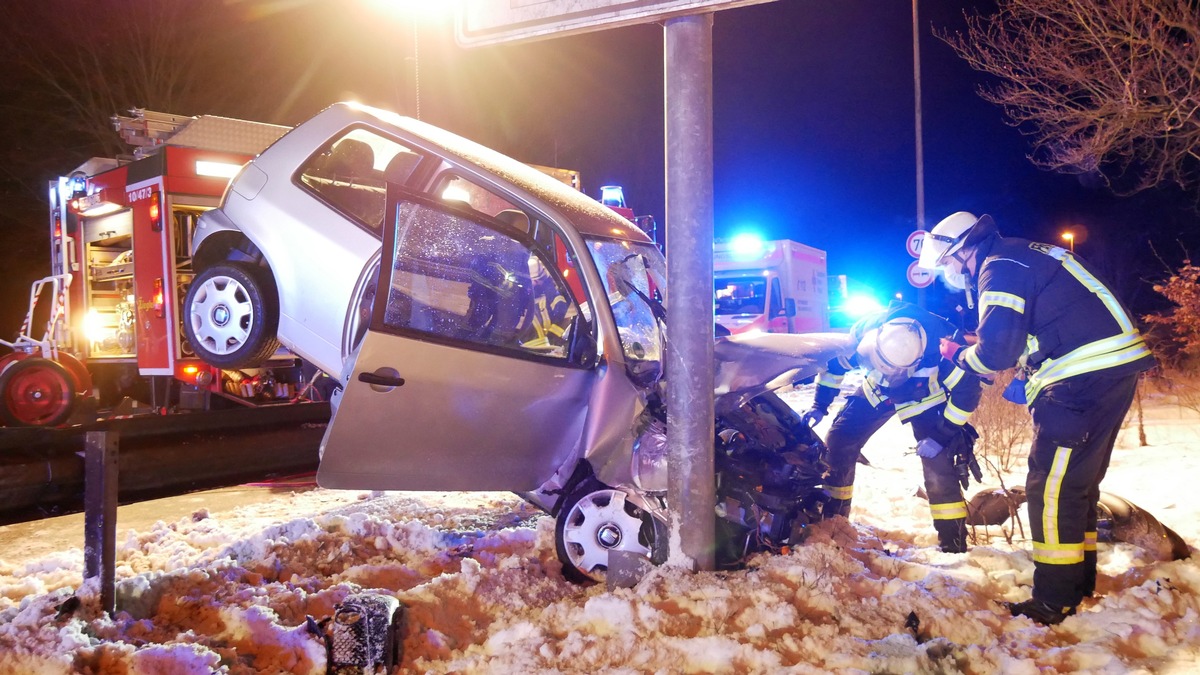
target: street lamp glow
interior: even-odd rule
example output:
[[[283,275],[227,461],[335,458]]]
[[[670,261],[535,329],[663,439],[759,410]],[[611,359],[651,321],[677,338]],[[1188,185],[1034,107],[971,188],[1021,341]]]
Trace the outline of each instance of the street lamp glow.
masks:
[[[1074,250],[1074,245],[1075,235],[1072,231],[1067,231],[1062,233],[1062,239],[1068,242],[1069,246],[1069,249],[1073,254]]]

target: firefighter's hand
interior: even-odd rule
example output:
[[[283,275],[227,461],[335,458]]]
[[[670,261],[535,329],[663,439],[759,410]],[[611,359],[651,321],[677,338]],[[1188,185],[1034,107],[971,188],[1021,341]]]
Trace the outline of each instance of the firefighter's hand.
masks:
[[[954,362],[958,352],[964,347],[958,343],[945,338],[940,339],[940,352],[942,357],[950,361]]]
[[[814,408],[803,414],[801,418],[804,424],[810,427],[814,427],[819,424],[827,416],[827,411],[818,408]]]
[[[926,459],[932,459],[939,455],[944,450],[944,446],[940,443],[932,438],[924,438],[918,442],[916,450],[917,455]]]

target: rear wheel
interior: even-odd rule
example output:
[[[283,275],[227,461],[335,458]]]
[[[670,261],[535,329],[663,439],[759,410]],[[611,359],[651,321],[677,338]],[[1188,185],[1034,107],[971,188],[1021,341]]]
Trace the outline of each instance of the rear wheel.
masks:
[[[598,482],[588,481],[569,496],[556,520],[556,549],[563,568],[563,576],[577,584],[604,580],[608,567],[610,551],[618,550],[643,556],[656,564],[663,561],[655,553],[656,549],[665,551],[665,528],[652,516],[629,501],[624,492],[604,486]]]
[[[275,290],[264,270],[246,263],[225,262],[206,269],[194,278],[184,301],[184,325],[186,336],[197,356],[213,366],[230,369],[257,366],[267,359],[278,349],[280,344],[276,335],[279,317],[278,301]]]
[[[67,421],[73,412],[77,391],[75,383],[75,376],[59,363],[41,357],[30,357],[10,363],[0,375],[0,419],[8,426],[56,426]]]

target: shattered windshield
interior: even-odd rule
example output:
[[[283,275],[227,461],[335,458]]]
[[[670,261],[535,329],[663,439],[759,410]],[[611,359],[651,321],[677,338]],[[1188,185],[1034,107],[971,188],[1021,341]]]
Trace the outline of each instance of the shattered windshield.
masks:
[[[601,239],[588,239],[588,248],[604,280],[604,286],[612,309],[627,362],[640,371],[647,369],[653,370],[655,380],[661,368],[665,326],[659,319],[664,318],[666,291],[666,274],[665,261],[657,248],[648,243]]]

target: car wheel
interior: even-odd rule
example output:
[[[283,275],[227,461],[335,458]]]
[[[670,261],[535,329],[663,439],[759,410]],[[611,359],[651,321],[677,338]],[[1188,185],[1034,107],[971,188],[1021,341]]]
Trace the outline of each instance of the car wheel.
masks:
[[[75,384],[75,376],[59,363],[41,357],[29,357],[10,363],[0,375],[0,419],[8,426],[57,426],[68,420],[74,408],[77,391]]]
[[[279,317],[278,302],[274,287],[266,273],[253,265],[237,262],[225,262],[209,268],[194,277],[184,301],[184,325],[186,336],[195,354],[211,365],[227,369],[257,366],[268,358],[280,347],[276,333]]]
[[[642,555],[656,564],[663,561],[654,552],[665,545],[665,529],[655,518],[627,500],[625,493],[589,480],[567,498],[556,522],[556,547],[565,578],[578,584],[603,581],[609,564],[609,551],[617,550]]]

